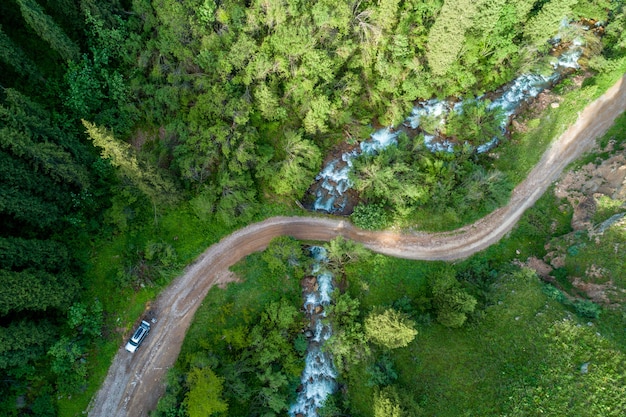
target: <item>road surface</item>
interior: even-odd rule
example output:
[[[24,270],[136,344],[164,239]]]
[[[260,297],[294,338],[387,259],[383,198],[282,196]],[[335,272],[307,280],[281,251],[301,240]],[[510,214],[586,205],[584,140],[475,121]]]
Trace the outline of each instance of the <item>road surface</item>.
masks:
[[[89,417],[143,417],[154,409],[165,388],[165,374],[173,365],[178,355],[187,330],[197,309],[211,286],[233,280],[234,276],[227,271],[229,267],[250,253],[263,250],[274,237],[286,235],[299,239],[327,241],[339,236],[360,242],[373,251],[396,257],[420,260],[452,260],[465,258],[488,247],[501,239],[557,178],[567,165],[592,148],[597,138],[604,134],[626,107],[626,75],[600,98],[590,104],[579,115],[577,122],[552,144],[525,180],[515,188],[508,204],[470,225],[454,231],[441,233],[421,233],[371,232],[360,230],[343,220],[311,217],[274,217],[238,230],[210,247],[160,294],[151,307],[158,319],[141,348],[132,355],[121,346],[113,361],[105,381],[90,405]]]

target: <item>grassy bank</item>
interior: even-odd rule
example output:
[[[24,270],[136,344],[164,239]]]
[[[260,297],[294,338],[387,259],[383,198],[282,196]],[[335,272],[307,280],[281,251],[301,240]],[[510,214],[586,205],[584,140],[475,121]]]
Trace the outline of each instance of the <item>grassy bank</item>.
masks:
[[[152,217],[144,224],[133,225],[127,230],[109,238],[95,240],[88,250],[88,268],[84,278],[85,300],[92,302],[97,299],[101,302],[104,310],[104,333],[89,352],[89,368],[85,391],[58,399],[59,415],[63,417],[73,417],[81,415],[105,378],[113,358],[139,318],[148,313],[150,304],[173,279],[183,273],[184,269],[209,246],[235,230],[238,226],[227,227],[217,222],[199,220],[187,203],[183,203],[177,207],[159,215],[155,222]],[[268,203],[259,212],[253,221],[259,221],[275,215],[295,215],[303,212]],[[147,248],[155,244],[160,248],[168,248],[166,253],[158,253],[151,259],[146,259]]]
[[[537,163],[549,146],[577,120],[578,115],[589,103],[602,95],[626,73],[626,58],[622,58],[612,71],[596,75],[585,80],[580,88],[575,88],[569,79],[565,79],[553,89],[559,98],[559,106],[555,108],[549,106],[539,115],[533,114],[529,111],[518,115],[516,120],[524,126],[524,132],[514,132],[510,138],[494,150],[495,158],[485,157],[485,169],[498,171],[503,174],[503,186],[499,188],[498,195],[488,204],[482,204],[475,209],[465,211],[452,208],[438,208],[434,210],[427,207],[417,211],[408,219],[399,219],[397,225],[404,228],[417,226],[420,230],[431,231],[443,231],[452,230],[474,222],[508,201],[512,187],[520,183]]]
[[[82,394],[58,400],[60,415],[67,417],[80,415],[103,380],[114,355],[135,322],[149,307],[149,302],[201,252],[234,229],[215,223],[200,221],[186,204],[142,226],[137,226],[106,241],[95,241],[91,249],[90,266],[85,279],[86,299],[100,299],[105,311],[105,336],[89,354],[89,378],[86,389]],[[563,132],[575,119],[577,113],[591,100],[595,99],[619,78],[626,68],[624,63],[622,70],[599,76],[582,88],[565,93],[559,109],[550,109],[536,122],[528,122],[531,128],[527,134],[516,136],[504,147],[494,167],[503,171],[512,181],[519,182],[539,159],[551,141]],[[391,304],[404,296],[418,300],[426,291],[425,281],[430,272],[440,267],[438,263],[415,263],[374,255],[369,261],[355,266],[347,276],[349,288],[362,298],[362,306],[366,309],[381,305]],[[545,239],[555,221],[557,226],[555,233],[566,233],[572,212],[559,210],[550,196],[544,196],[525,216],[509,238],[473,258],[474,262],[490,265],[493,270],[516,257],[523,259],[531,255],[542,256]],[[479,352],[475,347],[487,343],[478,337],[484,330],[476,321],[474,333],[461,329],[457,335],[436,326],[422,328],[422,332],[432,344],[423,348],[425,352],[435,352],[450,340],[458,340],[457,345],[476,345],[466,350],[449,353],[448,361],[440,360],[441,366],[452,363],[474,363]],[[145,260],[146,248],[152,244],[172,249],[174,254],[165,265],[161,258],[147,265],[152,272],[148,282],[134,281],[132,269]],[[429,223],[434,228],[454,228],[472,221],[486,213],[472,213],[469,217],[452,219],[441,213],[430,213]],[[453,392],[462,392],[468,374],[461,373],[449,381],[432,381],[434,385],[449,386]],[[296,214],[294,210],[275,205],[265,205],[255,221],[277,214]],[[618,316],[609,316],[598,325],[608,332],[617,332]],[[272,291],[269,287],[258,292],[249,292],[245,298],[250,303]],[[372,393],[365,388],[357,393],[349,393],[357,398],[366,398]],[[445,369],[424,368],[423,372],[431,377]],[[403,365],[398,367],[407,370],[415,360],[412,355]],[[439,395],[439,390],[421,394],[424,398]],[[538,301],[542,296],[533,289],[532,300]],[[495,388],[483,387],[484,392],[493,394]],[[471,373],[481,372],[481,368],[471,368]],[[501,334],[491,336],[505,338],[504,327]],[[443,406],[433,403],[433,411]],[[464,400],[460,397],[455,400],[461,405]],[[557,315],[564,311],[554,307]],[[253,268],[243,273],[254,274]],[[435,363],[434,356],[427,359]],[[514,344],[524,344],[523,339]]]

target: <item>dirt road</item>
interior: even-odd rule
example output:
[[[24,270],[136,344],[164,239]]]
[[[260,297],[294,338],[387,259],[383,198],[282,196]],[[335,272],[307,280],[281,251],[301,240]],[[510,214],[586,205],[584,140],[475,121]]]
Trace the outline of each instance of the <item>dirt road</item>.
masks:
[[[234,278],[228,273],[228,267],[252,252],[263,250],[275,236],[289,235],[299,239],[327,241],[337,236],[342,236],[362,243],[373,251],[397,257],[424,260],[451,260],[465,258],[495,243],[511,230],[526,209],[531,207],[568,164],[579,157],[593,146],[597,137],[601,136],[626,109],[626,75],[619,82],[579,114],[578,121],[555,142],[528,176],[514,191],[508,204],[473,224],[451,232],[431,234],[425,233],[401,234],[390,232],[368,232],[356,229],[348,221],[308,217],[276,217],[249,226],[233,233],[210,247],[158,297],[151,309],[159,318],[140,350],[133,354],[126,352],[122,346],[116,355],[103,385],[90,406],[89,415],[95,417],[147,416],[149,411],[154,409],[165,388],[164,377],[177,358],[186,332],[195,312],[211,286]]]

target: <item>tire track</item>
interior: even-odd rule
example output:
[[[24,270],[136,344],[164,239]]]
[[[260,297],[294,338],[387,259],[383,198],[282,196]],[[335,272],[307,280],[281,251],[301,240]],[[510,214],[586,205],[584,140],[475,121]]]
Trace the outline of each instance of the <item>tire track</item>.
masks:
[[[195,313],[211,286],[234,280],[233,276],[227,272],[229,266],[251,253],[265,249],[273,238],[285,235],[304,240],[327,241],[339,236],[360,242],[373,251],[396,257],[419,260],[452,260],[465,258],[494,244],[513,228],[526,209],[532,206],[569,163],[575,160],[593,147],[595,140],[606,132],[618,116],[626,110],[626,75],[602,96],[590,104],[580,113],[577,121],[551,145],[524,181],[515,188],[509,203],[474,223],[451,232],[435,233],[399,233],[390,231],[372,232],[361,230],[343,220],[315,217],[274,217],[238,230],[210,247],[160,294],[152,307],[158,319],[141,348],[134,355],[127,352],[121,346],[115,357],[104,382],[89,407],[89,415],[95,417],[142,417],[155,408],[158,400],[165,390],[165,374],[173,365],[178,355],[187,330]]]

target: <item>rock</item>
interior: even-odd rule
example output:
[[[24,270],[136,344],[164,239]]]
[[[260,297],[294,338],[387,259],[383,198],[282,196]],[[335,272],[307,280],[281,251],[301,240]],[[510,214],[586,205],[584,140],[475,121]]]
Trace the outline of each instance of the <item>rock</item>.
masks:
[[[525,266],[530,268],[536,271],[537,275],[543,279],[544,281],[549,280],[553,277],[549,276],[553,269],[551,266],[542,260],[535,257],[529,257],[524,265]]]
[[[581,365],[580,370],[581,374],[587,374],[589,369],[589,362],[586,362]]]
[[[305,276],[301,281],[301,285],[303,289],[303,291],[308,292],[312,292],[317,290],[317,278],[314,276]]]
[[[591,219],[596,210],[596,203],[595,199],[591,196],[587,196],[575,207],[571,222],[572,230],[583,230],[587,229],[591,227]]]
[[[314,334],[311,330],[306,330],[304,333],[305,337],[310,338],[311,338],[315,335]]]
[[[319,305],[315,307],[315,309],[314,313],[317,314],[321,314],[324,310],[323,306]]]
[[[555,109],[559,107],[561,105],[557,102],[554,102],[550,104],[551,108]]]

